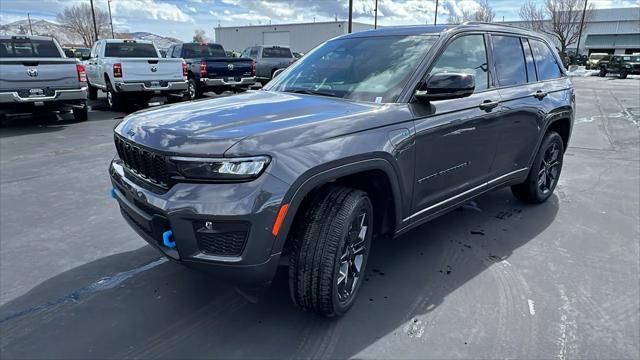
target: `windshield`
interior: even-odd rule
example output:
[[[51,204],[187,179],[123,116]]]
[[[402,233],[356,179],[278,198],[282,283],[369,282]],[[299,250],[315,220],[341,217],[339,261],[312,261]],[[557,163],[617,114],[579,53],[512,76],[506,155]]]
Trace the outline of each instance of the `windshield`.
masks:
[[[594,60],[599,60],[605,57],[606,56],[608,56],[608,54],[593,54],[589,57]]]
[[[4,39],[0,40],[0,58],[4,58],[8,57],[15,58],[44,57],[53,58],[60,58],[62,55],[58,48],[52,40],[35,40],[14,38],[16,39]]]
[[[147,43],[138,43],[131,41],[126,41],[122,43],[114,43],[110,42],[106,44],[105,53],[105,57],[135,58],[155,58],[159,57],[153,44]]]
[[[406,83],[437,39],[435,35],[415,35],[411,36],[394,36],[339,39],[325,43],[306,55],[292,66],[269,83],[264,89],[274,91],[307,93],[373,102],[392,102],[396,101]]]
[[[188,58],[207,57],[228,57],[224,50],[222,46],[215,44],[184,44],[183,47],[183,56]]]
[[[77,48],[75,52],[75,56],[79,58],[83,57],[89,57],[90,55],[91,50],[87,48]]]

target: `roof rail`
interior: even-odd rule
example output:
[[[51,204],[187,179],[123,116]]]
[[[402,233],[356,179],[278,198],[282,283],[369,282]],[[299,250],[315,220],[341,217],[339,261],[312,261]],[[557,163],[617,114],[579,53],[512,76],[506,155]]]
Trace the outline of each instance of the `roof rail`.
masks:
[[[491,22],[471,21],[467,21],[460,24],[461,25],[490,25],[503,27],[507,27],[524,30],[531,30],[526,28],[514,25],[501,23]]]

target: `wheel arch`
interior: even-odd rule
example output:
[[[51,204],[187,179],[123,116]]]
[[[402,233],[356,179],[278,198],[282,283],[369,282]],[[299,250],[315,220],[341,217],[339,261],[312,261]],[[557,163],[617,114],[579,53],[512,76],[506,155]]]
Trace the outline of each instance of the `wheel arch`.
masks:
[[[354,188],[365,191],[369,194],[373,204],[376,223],[376,230],[386,233],[394,233],[399,221],[402,217],[402,198],[400,186],[395,169],[389,161],[383,158],[370,158],[337,165],[327,169],[309,170],[296,181],[284,198],[282,203],[288,205],[287,215],[283,222],[275,242],[272,253],[278,253],[284,251],[289,238],[293,231],[295,221],[301,216],[302,212],[317,191],[328,185],[337,184]],[[381,213],[378,209],[384,209]]]

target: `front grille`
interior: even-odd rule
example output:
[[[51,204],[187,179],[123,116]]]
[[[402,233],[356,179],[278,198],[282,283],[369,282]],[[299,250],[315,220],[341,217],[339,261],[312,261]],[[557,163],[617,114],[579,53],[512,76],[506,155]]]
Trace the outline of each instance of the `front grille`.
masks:
[[[128,169],[136,175],[154,184],[168,189],[169,179],[166,160],[165,156],[142,148],[115,135],[115,145],[119,156],[123,161]]]
[[[203,222],[194,222],[194,228],[198,244],[201,251],[206,254],[220,256],[240,256],[244,248],[247,238],[249,230],[249,224],[240,222],[230,222],[226,223],[214,222],[212,230],[205,228]]]

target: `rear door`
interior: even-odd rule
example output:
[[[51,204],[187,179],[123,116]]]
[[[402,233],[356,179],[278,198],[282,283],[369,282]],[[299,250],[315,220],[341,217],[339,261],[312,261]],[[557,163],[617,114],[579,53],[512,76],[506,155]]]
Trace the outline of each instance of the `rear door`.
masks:
[[[416,142],[416,170],[415,174],[413,210],[414,214],[410,218],[418,218],[420,214],[452,205],[464,193],[479,190],[488,178],[495,148],[494,135],[500,117],[499,108],[500,97],[498,91],[492,86],[491,75],[486,44],[488,40],[483,33],[462,34],[450,40],[425,77],[439,73],[463,73],[475,75],[475,94],[464,98],[412,104],[415,116]]]

